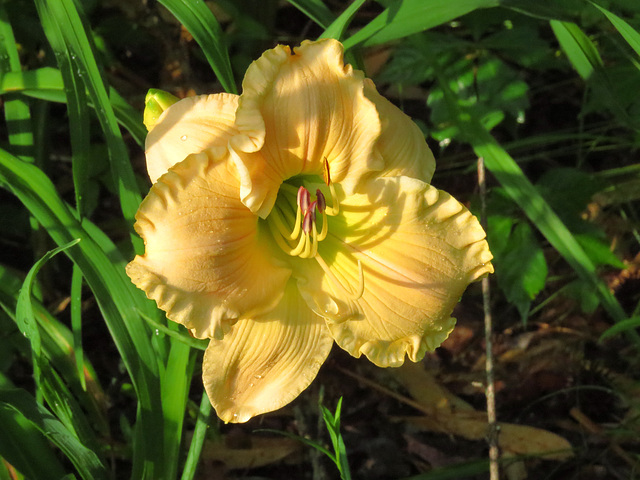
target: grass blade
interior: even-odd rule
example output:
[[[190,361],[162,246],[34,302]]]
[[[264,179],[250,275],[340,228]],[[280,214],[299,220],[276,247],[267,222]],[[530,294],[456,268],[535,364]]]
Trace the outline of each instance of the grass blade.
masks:
[[[608,10],[600,6],[593,2],[589,2],[606,16],[616,29],[627,42],[631,46],[638,56],[640,56],[640,33],[632,27],[624,20]]]
[[[447,22],[480,8],[494,7],[499,4],[499,0],[460,0],[453,2],[446,2],[439,0],[397,0],[364,27],[343,42],[346,50],[357,45],[372,46],[387,42],[429,29]]]
[[[193,480],[195,476],[206,434],[212,409],[212,405],[205,391],[203,392],[200,407],[197,415],[196,424],[181,478],[181,480]]]
[[[21,98],[15,98],[6,100],[3,106],[9,140],[13,152],[24,160],[32,162],[34,155],[34,139],[31,124],[31,116],[29,102]],[[0,38],[4,39],[0,43],[0,78],[11,72],[21,72],[21,66],[13,32],[4,5],[0,4]]]
[[[345,31],[360,7],[364,4],[366,0],[354,0],[345,11],[328,26],[319,38],[333,38],[339,40],[341,39]]]
[[[82,19],[72,0],[60,0],[56,1],[36,0],[36,5],[44,31],[61,64],[61,71],[65,82],[71,81],[76,85],[84,84],[89,97],[96,107],[96,113],[106,140],[114,183],[117,187],[122,212],[129,225],[133,225],[134,216],[141,201],[139,189],[129,160],[129,156],[118,126],[109,98],[108,91],[93,53],[93,49]],[[142,240],[132,232],[132,242],[137,251],[143,251]],[[66,65],[70,66],[73,80],[65,78]]]
[[[304,13],[305,15],[326,30],[330,26],[335,19],[335,15],[331,11],[321,0],[287,0],[294,6]]]
[[[83,279],[82,274],[78,266],[73,264],[70,298],[70,308],[71,324],[73,335],[73,342],[72,347],[74,354],[75,362],[79,379],[83,390],[86,391],[86,378],[84,372],[85,368],[84,361],[84,354],[82,346],[82,313],[81,296]]]
[[[0,96],[12,93],[21,93],[27,96],[52,102],[67,103],[65,88],[60,70],[50,67],[43,67],[38,69],[16,72],[8,72],[0,78]],[[121,95],[110,86],[109,97],[117,122],[129,132],[140,146],[142,146],[147,132],[142,122],[142,114],[131,107]],[[89,106],[95,109],[93,102],[88,97]]]
[[[614,90],[605,71],[604,64],[596,47],[584,32],[575,23],[553,20],[549,22],[562,49],[580,76],[594,87],[595,92],[607,102],[609,108],[618,118],[622,122],[632,129],[638,130],[640,127],[623,108],[615,95]]]
[[[200,0],[159,0],[159,3],[166,7],[180,22],[188,30],[199,45],[225,91],[232,93],[237,93],[236,86],[227,49],[223,37],[222,31],[216,18],[204,2]]]
[[[151,345],[148,328],[136,313],[136,309],[154,315],[155,309],[131,283],[119,263],[121,258],[116,248],[101,231],[84,218],[82,226],[57,194],[53,185],[43,172],[33,165],[23,162],[0,148],[0,183],[11,190],[45,229],[56,243],[63,245],[77,237],[82,239],[77,248],[66,251],[69,257],[77,264],[94,294],[109,330],[130,376],[140,404],[139,412],[140,430],[146,432],[134,449],[134,470],[142,478],[162,478],[163,450],[162,412],[158,374],[158,360]],[[100,247],[93,238],[99,239]],[[147,477],[142,476],[143,469]],[[154,464],[158,470],[154,472]]]
[[[1,411],[13,410],[14,414],[18,413],[26,419],[41,433],[49,440],[62,450],[65,455],[70,459],[83,478],[89,480],[99,480],[107,478],[107,471],[94,452],[87,448],[72,434],[45,408],[37,403],[33,397],[23,390],[12,387],[7,379],[3,375],[0,379],[0,401]],[[26,451],[23,453],[31,457],[31,462],[51,468],[55,468],[57,462],[43,463],[43,459],[37,457],[37,452]],[[59,478],[63,475],[56,475],[51,471],[42,476],[33,478]],[[42,447],[37,450],[42,453]]]
[[[42,355],[40,334],[31,301],[31,294],[33,283],[37,274],[44,264],[51,258],[57,254],[77,244],[81,240],[75,239],[46,253],[42,258],[35,263],[29,271],[25,279],[19,294],[16,309],[16,321],[21,332],[30,340],[32,353],[34,376],[38,401],[41,402],[41,391],[39,390],[41,366],[44,362]]]

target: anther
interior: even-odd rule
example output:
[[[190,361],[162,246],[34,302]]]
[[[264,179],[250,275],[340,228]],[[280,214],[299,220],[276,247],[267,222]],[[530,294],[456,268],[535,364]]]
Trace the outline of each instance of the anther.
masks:
[[[315,223],[316,217],[315,213],[315,209],[317,202],[313,201],[309,206],[309,207],[305,214],[302,224],[302,229],[303,233],[308,234],[312,232],[312,227]]]
[[[329,165],[328,161],[326,157],[324,157],[323,170],[323,179],[325,183],[327,186],[331,185],[331,181]]]
[[[317,203],[317,207],[319,212],[322,213],[325,211],[326,207],[326,200],[324,196],[321,191],[318,188],[316,191]]]
[[[297,200],[297,204],[301,209],[305,215],[309,207],[310,199],[310,194],[308,190],[304,186],[300,186],[298,191]]]

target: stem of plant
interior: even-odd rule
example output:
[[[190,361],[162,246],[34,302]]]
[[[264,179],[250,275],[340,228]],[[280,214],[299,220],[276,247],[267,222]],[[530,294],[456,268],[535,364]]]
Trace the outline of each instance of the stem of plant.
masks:
[[[490,285],[488,277],[484,277],[482,281],[483,304],[485,332],[485,345],[486,359],[485,363],[486,379],[486,390],[487,412],[488,429],[487,436],[489,447],[490,473],[490,480],[499,480],[499,456],[498,441],[499,429],[497,421],[495,398],[494,363],[492,348],[492,319],[490,305]],[[486,231],[486,186],[484,160],[481,156],[478,160],[478,183],[480,191],[481,205],[481,224]]]

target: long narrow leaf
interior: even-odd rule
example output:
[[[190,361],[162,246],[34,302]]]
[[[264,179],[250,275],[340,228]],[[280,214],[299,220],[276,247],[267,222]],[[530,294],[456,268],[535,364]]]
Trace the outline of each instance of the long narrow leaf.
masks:
[[[0,148],[0,183],[11,190],[21,201],[58,244],[62,245],[76,238],[82,239],[77,248],[67,251],[68,256],[78,265],[95,296],[104,318],[131,378],[140,403],[140,427],[145,433],[142,448],[134,450],[134,465],[162,465],[163,451],[162,413],[158,375],[158,361],[151,346],[147,326],[136,313],[136,308],[146,312],[150,305],[130,282],[123,269],[116,266],[105,252],[118,252],[113,244],[109,247],[107,238],[94,232],[89,235],[58,195],[49,179],[36,167],[19,160]],[[99,248],[92,236],[99,237],[104,246]],[[161,472],[155,471],[155,478],[161,478]],[[152,468],[147,475],[152,479],[154,474]],[[92,225],[85,218],[82,225]]]
[[[228,93],[237,93],[228,53],[220,26],[212,12],[202,0],[159,0],[185,27],[200,46],[222,86]]]
[[[305,15],[326,30],[331,25],[335,18],[335,16],[327,6],[320,0],[288,0],[289,2],[305,14]]]
[[[32,70],[6,73],[0,80],[0,95],[5,95],[11,93],[21,93],[28,96],[53,102],[66,103],[67,100],[60,70],[50,67],[43,67]],[[147,133],[142,122],[142,114],[132,108],[116,90],[110,87],[109,97],[114,113],[119,124],[129,131],[139,145],[143,145]],[[93,102],[88,98],[89,106],[95,109]]]
[[[54,51],[62,61],[61,70],[64,78],[64,65],[67,60],[75,68],[74,73],[75,79],[83,82],[89,94],[89,97],[96,107],[96,113],[106,140],[113,179],[118,191],[121,208],[126,220],[132,226],[134,217],[141,200],[139,189],[129,160],[129,156],[118,126],[109,98],[108,91],[93,53],[93,49],[82,20],[73,0],[60,0],[56,1],[36,0],[36,4],[43,28]],[[138,236],[132,233],[132,241],[137,251],[142,251],[142,243]]]
[[[34,151],[33,153],[34,141],[31,125],[31,116],[29,102],[22,98],[12,98],[4,102],[4,116],[7,123],[9,142],[14,153],[24,160],[33,161]],[[17,47],[7,13],[3,4],[0,4],[0,46],[0,79],[12,72],[21,72],[21,67]]]
[[[596,47],[586,34],[575,23],[552,20],[550,24],[559,44],[578,73],[585,81],[589,81],[596,91],[607,103],[611,111],[624,123],[631,128],[639,129],[640,127],[621,106],[608,77],[602,60]]]
[[[344,41],[345,48],[350,48],[360,44],[367,46],[376,45],[400,38],[429,29],[447,22],[480,8],[494,7],[499,4],[499,0],[461,0],[453,1],[431,0],[396,0],[392,5],[352,36]]]
[[[354,0],[340,16],[328,26],[319,38],[333,38],[339,40],[342,38],[345,30],[348,26],[359,8],[364,4],[366,0]]]
[[[639,57],[640,55],[640,33],[637,31],[623,19],[606,9],[593,2],[589,2],[604,14],[618,31],[627,42],[634,50]]]
[[[53,417],[50,412],[40,405],[26,391],[12,387],[4,376],[0,381],[0,406],[4,406],[4,409],[13,409],[32,423],[39,431],[64,452],[81,474],[83,478],[89,480],[94,479],[98,480],[107,478],[107,471],[94,452],[85,447],[79,440],[64,427],[61,422]],[[35,478],[61,478],[52,471],[47,474]],[[42,464],[42,459],[32,457],[32,461],[38,464]],[[52,463],[46,467],[54,468],[56,463]],[[24,452],[28,456],[30,452]]]

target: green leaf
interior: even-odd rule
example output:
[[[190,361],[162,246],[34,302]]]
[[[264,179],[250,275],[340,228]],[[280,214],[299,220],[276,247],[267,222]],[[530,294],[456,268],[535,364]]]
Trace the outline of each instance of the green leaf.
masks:
[[[498,231],[494,230],[495,217],[488,217],[488,235],[490,244],[495,257],[494,262],[498,284],[508,300],[516,306],[523,320],[526,321],[530,307],[532,301],[545,286],[548,271],[543,251],[536,239],[529,224],[523,222],[519,223],[509,232],[505,232],[506,222],[500,222],[498,217]],[[507,233],[507,241],[497,249],[493,249],[493,244],[497,242],[497,237],[505,234]]]
[[[43,0],[36,0],[36,5],[44,31],[57,57],[67,92],[71,89],[79,93],[83,84],[90,99],[96,107],[95,111],[106,140],[113,180],[117,189],[122,211],[129,225],[133,225],[134,216],[141,201],[141,197],[125,145],[110,102],[108,90],[93,52],[94,50],[80,14],[72,0],[61,0],[54,2]],[[142,251],[143,247],[141,239],[132,232],[131,239],[136,250]],[[81,101],[82,93],[77,100]]]
[[[107,471],[94,452],[85,447],[80,441],[63,426],[61,422],[53,417],[49,411],[40,405],[26,391],[12,387],[7,379],[2,375],[0,379],[0,411],[8,415],[12,410],[15,419],[17,415],[25,419],[33,426],[49,440],[57,446],[71,461],[83,478],[87,480],[98,480],[108,478]],[[56,461],[47,462],[48,457],[42,458],[37,455],[44,454],[44,448],[39,448],[35,451],[25,450],[23,455],[35,465],[40,465],[53,469],[43,476],[37,476],[32,478],[60,478],[63,474],[56,474]],[[3,434],[2,436],[13,441],[20,441],[20,436],[8,437]]]
[[[593,87],[596,95],[602,96],[602,100],[606,102],[607,107],[616,115],[619,120],[632,129],[638,130],[640,126],[624,109],[620,100],[615,94],[615,90],[610,82],[601,57],[595,45],[576,23],[553,20],[550,23],[553,31],[563,51],[579,75]]]
[[[81,239],[75,239],[48,252],[32,266],[25,279],[19,294],[16,309],[16,321],[21,332],[30,340],[32,352],[33,360],[34,377],[37,385],[40,385],[40,371],[43,360],[41,356],[41,341],[36,319],[35,318],[33,306],[31,302],[31,293],[35,277],[44,264],[51,258],[57,254],[77,244]]]
[[[149,330],[136,312],[142,311],[152,316],[157,310],[129,280],[122,268],[124,261],[115,246],[102,231],[86,219],[80,224],[68,206],[60,199],[52,183],[40,169],[18,159],[0,148],[0,183],[11,190],[45,229],[58,245],[63,245],[76,238],[81,238],[78,248],[67,250],[67,255],[79,266],[87,283],[93,292],[103,317],[130,376],[140,403],[139,414],[140,424],[138,430],[146,433],[134,447],[134,472],[140,478],[161,478],[163,457],[162,411],[158,373],[160,360],[151,345]],[[154,464],[158,470],[154,471]]]
[[[630,330],[634,330],[640,326],[640,316],[634,316],[617,323],[602,333],[599,340],[602,341],[622,333],[626,332]]]
[[[627,42],[631,46],[638,56],[640,56],[640,33],[636,30],[624,20],[608,10],[593,2],[588,2],[590,3],[604,14]]]
[[[319,38],[333,38],[339,40],[342,38],[345,30],[351,22],[358,9],[364,4],[366,0],[354,0],[343,12],[340,16],[333,21],[325,30]]]
[[[350,37],[343,42],[346,50],[357,45],[372,46],[408,36],[440,25],[480,8],[494,7],[500,4],[498,0],[458,0],[454,2],[448,2],[440,0],[396,0],[378,16]]]
[[[181,480],[193,480],[195,476],[207,430],[209,427],[209,419],[211,414],[212,406],[206,392],[203,392],[199,410],[196,419],[196,424],[182,474]]]
[[[326,30],[330,26],[335,19],[335,16],[322,0],[288,0],[290,4],[292,4],[306,15],[312,20]]]
[[[159,3],[166,7],[184,26],[191,34],[199,45],[221,84],[228,93],[237,93],[236,87],[232,71],[227,48],[224,42],[222,31],[218,22],[208,6],[201,0],[159,0]]]

